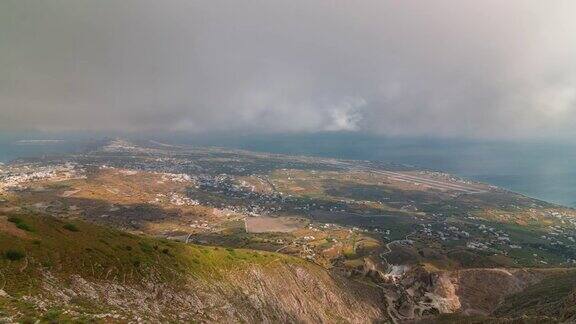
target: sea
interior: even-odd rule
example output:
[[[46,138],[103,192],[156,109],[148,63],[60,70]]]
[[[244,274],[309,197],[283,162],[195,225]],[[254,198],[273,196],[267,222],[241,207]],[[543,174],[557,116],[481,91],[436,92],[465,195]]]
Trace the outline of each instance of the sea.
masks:
[[[168,135],[155,135],[154,138],[167,142],[203,146],[215,146],[294,155],[304,155],[345,159],[383,161],[450,173],[466,178],[491,184],[542,200],[570,207],[576,207],[576,143],[536,141],[491,141],[387,137],[354,133],[317,133],[315,134],[263,135]],[[0,134],[0,161],[5,163],[17,158],[59,154],[82,151],[87,137],[77,136],[27,137],[21,134]]]
[[[37,157],[58,155],[68,153],[79,152],[85,149],[89,139],[88,137],[82,137],[72,136],[68,134],[64,135],[46,135],[34,133],[4,133],[0,132],[0,163],[7,163],[19,158],[33,158]]]

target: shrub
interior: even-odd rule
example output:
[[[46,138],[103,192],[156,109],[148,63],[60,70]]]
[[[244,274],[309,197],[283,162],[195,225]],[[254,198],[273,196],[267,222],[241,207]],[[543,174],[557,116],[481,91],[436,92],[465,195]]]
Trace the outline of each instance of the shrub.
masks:
[[[12,261],[17,261],[23,259],[25,256],[25,254],[19,251],[15,250],[8,250],[4,253],[4,257],[9,260]]]
[[[46,321],[53,322],[57,320],[59,320],[58,319],[62,313],[63,312],[57,309],[49,309],[44,315],[42,319]]]
[[[17,228],[30,232],[34,231],[33,230],[28,224],[24,223],[20,223],[16,224]]]
[[[21,218],[15,217],[10,217],[9,216],[8,221],[14,223],[17,228],[30,232],[34,231],[33,230],[32,227],[25,223]]]
[[[139,245],[141,250],[146,253],[150,253],[154,251],[153,247],[149,244],[145,242],[139,242]]]
[[[79,230],[76,225],[69,223],[68,223],[64,225],[63,228],[69,231],[74,232],[78,232]]]

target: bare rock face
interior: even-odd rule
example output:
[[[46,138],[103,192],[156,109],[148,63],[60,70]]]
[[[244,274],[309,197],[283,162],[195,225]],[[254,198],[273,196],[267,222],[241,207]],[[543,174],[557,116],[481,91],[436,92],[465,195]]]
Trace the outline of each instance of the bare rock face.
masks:
[[[457,288],[449,274],[446,273],[432,274],[432,291],[425,296],[430,298],[431,302],[440,313],[453,313],[459,311],[462,306],[460,302],[460,298],[457,293]]]
[[[90,281],[77,276],[68,279],[66,284],[50,274],[46,274],[42,296],[29,301],[45,301],[40,307],[48,309],[56,305],[71,305],[76,300],[81,300],[110,311],[99,316],[103,318],[117,318],[121,315],[124,320],[183,321],[216,322],[260,322],[264,323],[287,322],[331,323],[335,322],[368,323],[387,318],[382,297],[381,290],[366,286],[362,286],[344,278],[337,277],[312,264],[297,264],[279,263],[272,266],[255,265],[245,269],[209,279],[190,279],[179,288],[160,282],[144,282],[139,285],[125,284],[115,281]]]
[[[233,277],[238,282],[244,282],[244,294],[251,296],[251,301],[247,310],[241,310],[247,313],[245,320],[249,322],[260,321],[272,321],[290,322],[294,321],[317,322],[331,322],[337,320],[355,323],[367,322],[382,316],[377,296],[379,290],[366,290],[366,287],[359,287],[343,279],[331,277],[328,273],[322,270],[313,270],[300,267],[288,266],[281,272],[272,272],[267,269],[252,269],[248,274],[247,279],[245,274]]]

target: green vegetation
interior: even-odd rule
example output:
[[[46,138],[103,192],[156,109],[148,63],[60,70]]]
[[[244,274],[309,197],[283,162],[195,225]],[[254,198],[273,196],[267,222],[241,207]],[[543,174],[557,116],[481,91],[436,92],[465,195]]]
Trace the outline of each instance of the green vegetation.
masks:
[[[33,228],[25,222],[25,221],[18,217],[9,217],[8,220],[9,222],[14,223],[16,227],[25,231],[32,232],[33,232]]]
[[[69,231],[74,232],[78,232],[79,230],[77,226],[71,223],[68,223],[64,225],[63,228]]]
[[[530,286],[525,290],[519,293],[510,296],[506,298],[499,308],[495,311],[495,315],[509,317],[532,316],[540,316],[559,317],[564,306],[565,300],[569,294],[573,292],[576,286],[576,269],[567,269],[565,270],[558,270],[553,273],[547,278],[537,284]]]
[[[14,223],[27,224],[36,230],[27,237],[14,236],[0,229],[0,283],[4,292],[15,298],[8,300],[0,296],[0,313],[20,313],[19,321],[40,319],[47,322],[66,321],[66,315],[59,309],[51,309],[43,314],[23,303],[20,297],[39,293],[42,288],[43,276],[48,272],[61,282],[66,283],[72,276],[79,276],[89,281],[114,280],[122,280],[123,284],[139,285],[150,280],[167,284],[178,290],[185,286],[185,282],[193,278],[207,281],[216,280],[235,271],[242,271],[245,267],[256,264],[275,264],[279,261],[304,264],[302,260],[272,253],[249,250],[188,245],[172,241],[130,234],[109,228],[78,221],[73,224],[54,217],[19,214],[10,216]],[[91,305],[78,301],[73,304],[84,314],[89,314],[98,309],[99,305]]]
[[[25,255],[23,252],[16,250],[6,250],[8,251],[4,252],[4,257],[8,260],[13,261],[17,261],[22,259],[26,256]]]

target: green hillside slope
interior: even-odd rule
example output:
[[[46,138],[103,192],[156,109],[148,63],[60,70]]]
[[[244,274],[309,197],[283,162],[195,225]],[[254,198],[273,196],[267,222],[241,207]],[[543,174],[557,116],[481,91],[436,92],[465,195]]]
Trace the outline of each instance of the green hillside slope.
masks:
[[[334,277],[321,268],[302,260],[278,254],[249,250],[197,246],[129,234],[116,230],[79,221],[69,222],[50,217],[30,215],[0,214],[0,321],[51,320],[84,320],[121,321],[142,319],[156,321],[328,321],[363,322],[385,317],[381,308],[378,290],[359,286],[341,278]]]

